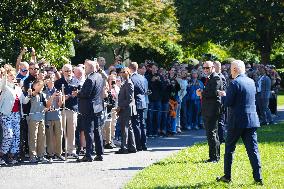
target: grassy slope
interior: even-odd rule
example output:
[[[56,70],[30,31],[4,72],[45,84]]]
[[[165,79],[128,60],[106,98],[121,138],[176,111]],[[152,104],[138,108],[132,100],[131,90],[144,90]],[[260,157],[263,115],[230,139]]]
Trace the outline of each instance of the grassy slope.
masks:
[[[277,98],[277,102],[278,106],[283,106],[284,104],[284,91],[280,91],[278,97]]]
[[[215,177],[223,175],[223,157],[218,164],[208,164],[201,162],[208,158],[208,146],[205,144],[199,144],[181,151],[178,153],[141,171],[131,182],[127,184],[126,188],[189,188],[270,188],[284,188],[284,123],[270,127],[266,127],[258,130],[259,146],[261,155],[263,176],[265,184],[263,187],[257,186],[253,184],[252,170],[243,144],[239,143],[236,149],[232,170],[232,177],[233,181],[231,184],[219,183],[215,182]],[[222,158],[224,153],[224,144],[221,147]]]

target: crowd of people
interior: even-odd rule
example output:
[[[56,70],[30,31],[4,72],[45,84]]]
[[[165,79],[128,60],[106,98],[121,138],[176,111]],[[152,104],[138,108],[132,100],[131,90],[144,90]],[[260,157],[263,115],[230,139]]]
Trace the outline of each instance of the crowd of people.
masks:
[[[205,91],[213,84],[208,84],[208,70],[214,67],[214,75],[219,78],[220,91],[225,91],[232,79],[230,69],[231,64],[222,64],[217,61],[209,61],[195,65],[186,64],[175,62],[167,68],[158,66],[155,62],[146,60],[142,63],[131,62],[125,66],[121,57],[117,56],[113,64],[106,68],[106,61],[102,56],[94,60],[87,60],[82,64],[74,66],[69,63],[65,64],[60,70],[50,64],[45,60],[37,60],[35,50],[32,49],[30,61],[26,62],[22,58],[28,49],[24,48],[19,55],[15,66],[7,64],[1,68],[0,95],[0,118],[1,122],[0,141],[0,165],[15,164],[24,161],[28,158],[31,163],[44,162],[51,162],[55,159],[64,161],[68,158],[74,158],[79,162],[103,161],[104,149],[120,148],[114,153],[119,154],[134,153],[147,150],[147,138],[164,137],[172,136],[188,130],[206,129],[208,115],[216,114],[214,118],[218,125],[214,137],[207,132],[208,143],[212,137],[220,143],[225,142],[227,117],[229,113],[228,109],[224,105],[223,98],[216,93],[214,97],[220,100],[220,111],[216,111],[216,106],[203,99],[212,97]],[[272,114],[277,114],[277,96],[281,80],[274,66],[267,66],[259,64],[246,64],[246,75],[253,79],[257,90],[256,97],[257,111],[262,125],[274,123]],[[220,157],[209,157],[213,160],[219,160]],[[83,154],[83,158],[79,158]]]

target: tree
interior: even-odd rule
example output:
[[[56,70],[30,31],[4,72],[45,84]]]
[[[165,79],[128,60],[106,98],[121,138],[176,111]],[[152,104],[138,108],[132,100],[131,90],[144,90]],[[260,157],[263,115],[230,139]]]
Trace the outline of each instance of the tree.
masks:
[[[177,20],[175,16],[175,8],[171,2],[171,1],[164,2],[149,0],[91,0],[89,2],[89,6],[86,6],[88,14],[87,19],[88,23],[83,29],[84,33],[88,33],[89,39],[96,39],[96,41],[101,41],[103,46],[107,46],[113,48],[114,56],[118,54],[123,55],[126,50],[134,47],[138,47],[144,49],[149,49],[163,56],[167,56],[170,44],[178,45],[177,43],[181,38],[177,30],[178,26]],[[166,60],[168,61],[172,61],[173,57]],[[173,51],[176,51],[176,47],[173,46]],[[95,4],[97,6],[91,6]]]
[[[180,24],[180,31],[183,36],[183,41],[185,45],[194,44],[202,44],[202,43],[210,40],[215,43],[229,45],[242,43],[244,46],[252,44],[255,50],[259,52],[261,56],[261,62],[265,64],[269,63],[273,45],[277,41],[283,42],[284,24],[284,2],[277,0],[268,0],[264,1],[260,0],[221,0],[217,1],[199,0],[176,0],[175,3]],[[240,49],[241,52],[244,49]]]
[[[75,37],[74,31],[80,24],[80,19],[81,3],[75,0],[28,0],[24,1],[12,0],[4,0],[0,2],[0,57],[11,63],[15,61],[17,55],[21,47],[26,46],[35,48],[39,56],[45,57],[48,60],[55,65],[60,63],[62,55],[68,58],[73,55],[70,49],[73,45],[73,41]]]

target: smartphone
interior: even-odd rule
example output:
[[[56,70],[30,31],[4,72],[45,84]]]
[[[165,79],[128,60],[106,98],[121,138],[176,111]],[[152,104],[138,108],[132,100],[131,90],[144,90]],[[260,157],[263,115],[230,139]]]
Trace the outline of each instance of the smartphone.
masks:
[[[17,83],[20,83],[21,82],[21,78],[16,78]]]
[[[116,81],[112,81],[111,84],[111,85],[115,85],[116,83]]]

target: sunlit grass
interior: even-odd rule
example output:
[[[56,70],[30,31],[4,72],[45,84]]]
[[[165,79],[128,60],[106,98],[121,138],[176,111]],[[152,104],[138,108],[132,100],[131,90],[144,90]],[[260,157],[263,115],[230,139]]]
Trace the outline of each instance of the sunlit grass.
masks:
[[[263,186],[254,185],[254,181],[252,175],[252,171],[245,148],[241,141],[238,145],[234,157],[232,172],[232,178],[233,182],[229,184],[215,182],[216,176],[223,176],[223,157],[218,164],[206,163],[202,161],[208,158],[208,147],[205,143],[195,145],[186,149],[143,170],[131,181],[127,184],[125,188],[188,188],[270,188],[284,188],[284,123],[265,127],[258,130],[259,146],[261,156],[262,164],[263,177],[265,185]],[[222,158],[224,153],[224,144],[221,147]]]

